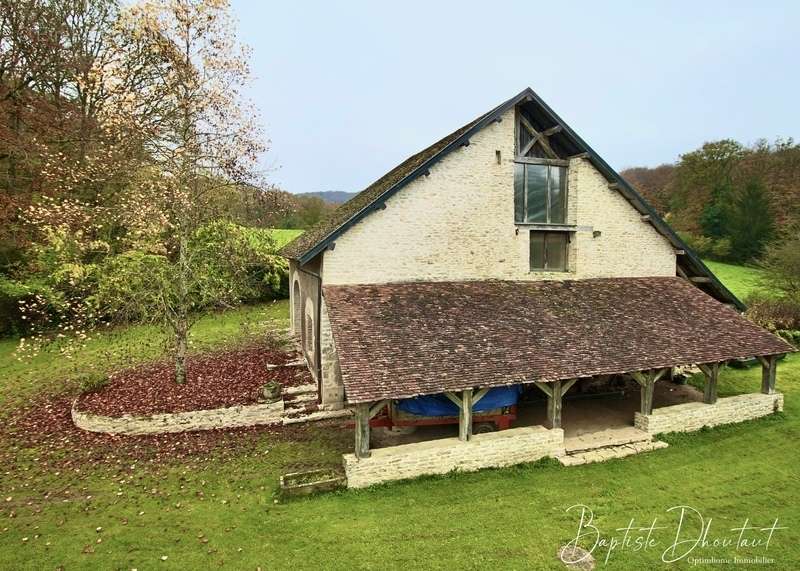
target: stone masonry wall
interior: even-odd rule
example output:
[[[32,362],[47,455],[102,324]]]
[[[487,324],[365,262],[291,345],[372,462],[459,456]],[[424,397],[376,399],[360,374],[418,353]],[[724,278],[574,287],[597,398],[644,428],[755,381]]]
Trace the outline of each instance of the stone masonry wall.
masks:
[[[500,123],[492,123],[474,136],[469,145],[454,151],[432,168],[429,176],[420,177],[386,201],[386,208],[372,213],[336,239],[336,248],[324,253],[324,283],[332,284],[381,283],[407,281],[447,281],[489,279],[524,280],[605,277],[674,276],[676,263],[673,248],[618,192],[609,189],[605,178],[585,159],[574,159],[569,166],[567,223],[577,225],[570,248],[569,272],[530,272],[529,267],[529,233],[527,227],[514,224],[514,113],[512,109],[504,115]],[[501,157],[498,165],[496,151]]]
[[[783,393],[769,394],[753,393],[718,399],[714,405],[694,402],[655,409],[651,415],[635,414],[635,427],[652,434],[672,432],[687,432],[701,429],[706,426],[711,427],[724,424],[740,422],[768,415],[783,410]]]
[[[343,455],[348,488],[361,488],[387,481],[407,479],[423,475],[442,474],[455,470],[470,471],[491,467],[502,467],[536,460],[549,456],[560,456],[564,454],[564,435],[562,429],[547,429],[541,426],[532,426],[476,435],[468,442],[463,442],[456,438],[449,438],[395,446],[371,450],[370,458],[358,459],[352,454]]]
[[[73,423],[83,430],[113,434],[138,435],[172,433],[281,423],[284,410],[284,402],[281,400],[273,403],[237,406],[224,408],[176,413],[167,413],[144,416],[124,415],[120,417],[111,417],[82,412],[73,405],[72,416]]]
[[[327,306],[323,296],[321,311],[320,336],[322,389],[321,400],[323,406],[328,409],[339,409],[343,407],[344,390],[340,366],[328,315]]]

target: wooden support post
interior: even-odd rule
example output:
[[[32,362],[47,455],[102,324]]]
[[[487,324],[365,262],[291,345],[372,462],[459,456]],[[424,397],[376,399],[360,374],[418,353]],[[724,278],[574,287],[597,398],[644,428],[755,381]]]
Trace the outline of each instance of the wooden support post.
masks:
[[[758,358],[762,365],[762,383],[761,392],[764,394],[774,394],[775,392],[777,362],[779,355],[772,355],[765,357],[758,357]]]
[[[370,457],[370,429],[369,425],[370,411],[370,407],[369,403],[360,403],[355,406],[355,454],[357,458],[366,458]]]
[[[646,415],[652,414],[653,404],[653,397],[655,382],[661,378],[665,374],[670,370],[667,368],[638,372],[633,372],[629,374],[640,384],[641,410],[641,414]]]
[[[550,382],[550,387],[552,391],[552,395],[548,396],[547,410],[548,420],[548,428],[561,428],[562,396],[562,388],[563,390],[562,380]]]
[[[469,441],[472,437],[472,430],[473,426],[472,419],[473,395],[473,389],[465,389],[462,393],[459,421],[459,439],[463,441]]]
[[[702,364],[698,366],[703,372],[705,377],[704,390],[704,403],[709,404],[714,404],[717,400],[717,384],[719,373],[722,363],[712,363],[706,365]]]

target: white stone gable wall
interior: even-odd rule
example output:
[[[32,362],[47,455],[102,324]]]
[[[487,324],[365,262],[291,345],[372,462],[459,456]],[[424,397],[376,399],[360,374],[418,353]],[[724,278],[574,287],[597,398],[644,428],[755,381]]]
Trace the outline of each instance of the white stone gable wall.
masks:
[[[387,200],[385,209],[371,213],[336,239],[335,249],[324,252],[324,280],[325,284],[339,284],[496,279],[528,280],[626,276],[675,276],[675,255],[669,242],[641,218],[640,214],[616,192],[609,189],[606,181],[586,159],[573,159],[569,174],[568,222],[580,226],[570,247],[571,272],[567,273],[529,272],[529,236],[526,228],[514,224],[513,178],[514,168],[514,113],[512,109],[504,115],[501,122],[488,125],[471,139],[470,145],[454,151],[431,168],[430,175],[414,181]],[[501,151],[498,165],[496,151]],[[593,230],[602,233],[595,238]]]

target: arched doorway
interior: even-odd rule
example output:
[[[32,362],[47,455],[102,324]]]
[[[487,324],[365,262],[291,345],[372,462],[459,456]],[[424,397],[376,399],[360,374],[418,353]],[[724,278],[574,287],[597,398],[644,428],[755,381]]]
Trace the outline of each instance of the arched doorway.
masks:
[[[299,280],[295,280],[294,282],[292,294],[292,331],[295,336],[300,335],[303,328],[303,311]]]

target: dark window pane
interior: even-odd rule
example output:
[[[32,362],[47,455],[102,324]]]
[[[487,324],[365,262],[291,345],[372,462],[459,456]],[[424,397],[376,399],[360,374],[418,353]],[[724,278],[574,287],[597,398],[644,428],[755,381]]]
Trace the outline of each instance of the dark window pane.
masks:
[[[520,164],[515,164],[514,177],[514,198],[515,222],[525,222],[524,203],[524,165]]]
[[[543,165],[525,165],[526,177],[527,207],[526,218],[525,222],[540,223],[547,223],[547,191],[548,167]]]
[[[549,223],[565,223],[566,215],[566,169],[563,167],[550,167],[550,200]]]
[[[530,269],[544,269],[544,237],[545,233],[541,232],[530,232]]]
[[[554,271],[566,271],[567,252],[566,248],[567,244],[567,234],[562,232],[554,233],[546,233],[545,238],[545,253],[546,269]]]

